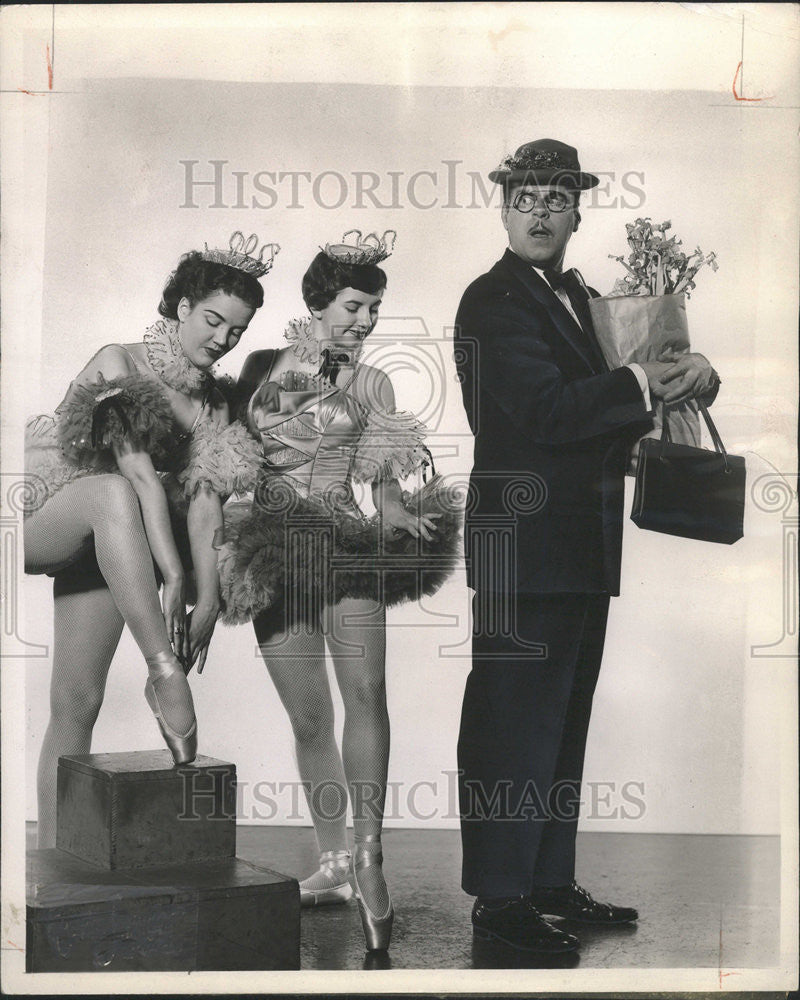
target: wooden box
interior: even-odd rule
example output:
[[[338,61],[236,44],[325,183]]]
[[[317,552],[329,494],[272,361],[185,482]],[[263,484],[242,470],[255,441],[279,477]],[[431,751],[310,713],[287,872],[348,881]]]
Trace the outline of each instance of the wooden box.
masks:
[[[300,910],[297,881],[235,858],[193,864],[122,870],[98,869],[57,849],[29,851],[28,876],[26,964],[27,972],[293,970],[299,968]]]
[[[108,869],[138,868],[232,858],[235,854],[236,769],[232,763],[201,756],[192,764],[175,766],[168,749],[156,751],[66,756],[59,758],[57,781],[57,848],[90,863]]]

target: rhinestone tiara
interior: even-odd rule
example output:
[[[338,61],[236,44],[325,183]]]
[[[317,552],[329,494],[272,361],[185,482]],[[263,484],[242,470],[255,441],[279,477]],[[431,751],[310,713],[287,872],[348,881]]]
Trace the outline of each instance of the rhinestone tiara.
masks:
[[[342,243],[328,244],[320,248],[329,258],[339,263],[355,265],[377,264],[390,256],[392,252],[397,234],[392,230],[387,230],[380,238],[375,232],[363,237],[361,231],[354,229],[343,234]]]
[[[256,234],[252,234],[246,239],[241,231],[236,231],[231,236],[228,250],[216,249],[211,249],[205,243],[205,250],[200,254],[203,259],[239,269],[258,279],[271,269],[275,257],[280,251],[280,245],[273,243],[264,243],[259,250],[259,238]]]

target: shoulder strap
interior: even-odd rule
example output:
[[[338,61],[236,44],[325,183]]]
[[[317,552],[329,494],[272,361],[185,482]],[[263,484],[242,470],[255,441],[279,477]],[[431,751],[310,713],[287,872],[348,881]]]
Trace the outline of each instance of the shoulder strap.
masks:
[[[265,349],[259,352],[259,370],[252,374],[248,373],[247,379],[240,376],[236,383],[232,412],[233,416],[243,419],[251,397],[265,377],[268,379],[271,373],[277,353],[277,349]]]
[[[114,346],[117,346],[123,350],[127,354],[131,361],[136,371],[139,372],[141,371],[140,367],[132,353],[122,344],[117,344]]]

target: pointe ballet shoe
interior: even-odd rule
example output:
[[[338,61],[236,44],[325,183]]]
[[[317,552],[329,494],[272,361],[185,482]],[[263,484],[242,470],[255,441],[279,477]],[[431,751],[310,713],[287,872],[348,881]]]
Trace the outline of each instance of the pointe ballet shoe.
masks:
[[[351,854],[348,850],[324,851],[320,856],[320,868],[313,875],[299,883],[301,907],[310,907],[343,903],[350,899],[353,893],[349,882]]]
[[[356,895],[367,951],[385,951],[389,946],[394,916],[393,904],[390,898],[385,914],[381,916],[374,914],[365,903],[358,881],[358,873],[373,865],[382,866],[383,860],[380,837],[376,835],[368,835],[355,842],[353,856],[353,878],[356,891]]]
[[[149,674],[144,691],[145,697],[151,710],[157,721],[163,737],[172,754],[175,764],[186,764],[191,762],[197,757],[197,729],[190,689],[181,663],[172,651],[166,651],[146,658]],[[168,724],[158,697],[156,686],[159,680],[170,678],[176,675],[183,679],[185,686],[185,695],[192,709],[192,723],[186,734],[180,735]]]

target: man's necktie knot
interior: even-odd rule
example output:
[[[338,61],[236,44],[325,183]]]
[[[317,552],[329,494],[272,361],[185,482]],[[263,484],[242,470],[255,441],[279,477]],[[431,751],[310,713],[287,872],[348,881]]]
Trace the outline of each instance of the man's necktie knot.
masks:
[[[561,272],[553,270],[543,270],[544,276],[550,285],[554,290],[563,289],[569,292],[570,285],[574,277],[574,269],[568,269],[567,271]]]

